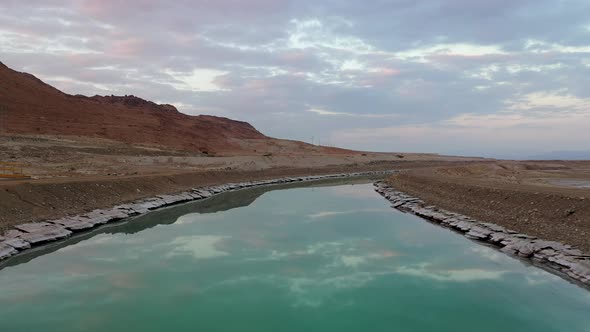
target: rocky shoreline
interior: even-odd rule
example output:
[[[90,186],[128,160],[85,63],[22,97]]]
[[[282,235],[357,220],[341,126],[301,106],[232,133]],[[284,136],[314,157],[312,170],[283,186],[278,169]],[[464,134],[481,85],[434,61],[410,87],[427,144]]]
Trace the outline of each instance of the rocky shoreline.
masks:
[[[224,184],[224,185],[201,187],[175,194],[159,195],[153,197],[115,206],[107,209],[96,209],[87,213],[40,222],[19,224],[8,230],[0,237],[0,261],[9,258],[29,249],[53,242],[68,238],[75,233],[88,231],[105,224],[144,214],[157,209],[191,201],[206,199],[214,195],[229,191],[261,186],[320,180],[366,176],[387,175],[394,171],[369,171],[367,172],[343,173],[336,174],[294,177],[284,177],[275,179]]]
[[[461,214],[456,213],[425,204],[421,199],[406,194],[397,190],[385,182],[379,181],[374,184],[377,192],[392,203],[392,207],[404,212],[410,213],[437,224],[454,230],[473,240],[479,241],[499,248],[504,253],[526,259],[532,263],[553,273],[587,287],[590,287],[590,256],[582,253],[579,249],[554,241],[548,241],[514,231],[492,223],[482,222]]]

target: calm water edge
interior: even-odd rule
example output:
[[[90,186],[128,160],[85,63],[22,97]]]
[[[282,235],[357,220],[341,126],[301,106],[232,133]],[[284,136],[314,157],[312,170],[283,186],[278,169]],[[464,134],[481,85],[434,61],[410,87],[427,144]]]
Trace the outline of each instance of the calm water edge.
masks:
[[[590,331],[590,292],[550,274],[415,217],[395,211],[367,184],[345,184],[282,190],[255,189],[223,194],[206,201],[192,203],[156,212],[46,250],[44,255],[20,257],[0,271],[0,329],[4,331],[389,331]]]

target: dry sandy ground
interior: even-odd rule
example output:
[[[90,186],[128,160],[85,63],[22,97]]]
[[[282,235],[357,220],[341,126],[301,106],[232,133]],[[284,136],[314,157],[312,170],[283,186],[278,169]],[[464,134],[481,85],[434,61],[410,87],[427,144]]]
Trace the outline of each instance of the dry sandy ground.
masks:
[[[188,152],[163,150],[151,147],[140,147],[103,139],[41,136],[0,136],[0,161],[17,162],[24,165],[24,173],[35,179],[75,178],[167,174],[180,172],[210,170],[232,170],[251,171],[285,167],[294,168],[310,168],[343,165],[361,165],[373,163],[408,161],[463,161],[478,160],[473,158],[450,157],[433,154],[381,153],[360,153],[352,151],[345,153],[325,154],[325,149],[318,147],[317,151],[298,149],[300,142],[279,140],[273,142],[250,140],[242,140],[239,144],[248,146],[253,153],[248,155],[226,152],[214,156]],[[253,152],[264,143],[264,155]]]
[[[300,142],[276,140],[269,147],[266,142],[254,140],[241,140],[242,155],[228,151],[215,156],[198,153],[165,150],[152,147],[136,146],[103,139],[74,137],[22,136],[0,136],[0,161],[21,163],[25,174],[32,178],[25,180],[0,180],[0,233],[11,225],[80,213],[150,196],[181,191],[197,186],[288,176],[360,171],[397,169],[408,170],[390,180],[395,186],[432,204],[486,221],[493,222],[521,232],[577,246],[590,253],[590,162],[511,162],[442,156],[433,154],[385,153],[328,153],[322,147],[299,149]],[[244,150],[253,151],[248,155],[243,155]]]
[[[32,178],[27,180],[0,180],[0,233],[10,225],[81,213],[155,195],[182,191],[197,186],[297,175],[304,175],[375,170],[401,169],[477,161],[482,159],[449,157],[429,154],[367,153],[326,153],[326,148],[297,149],[300,142],[277,140],[272,142],[272,146],[264,146],[264,155],[254,152],[262,141],[244,140],[239,144],[248,145],[251,155],[237,155],[230,152],[215,156],[179,151],[170,151],[149,147],[134,146],[104,139],[38,136],[0,136],[0,161],[17,162],[23,164],[23,172]]]
[[[446,209],[468,215],[482,221],[492,222],[526,234],[549,240],[554,240],[577,246],[585,252],[590,253],[590,187],[590,161],[527,161],[521,162],[503,161],[494,163],[410,170],[390,178],[389,182],[400,190],[421,198],[426,202]]]

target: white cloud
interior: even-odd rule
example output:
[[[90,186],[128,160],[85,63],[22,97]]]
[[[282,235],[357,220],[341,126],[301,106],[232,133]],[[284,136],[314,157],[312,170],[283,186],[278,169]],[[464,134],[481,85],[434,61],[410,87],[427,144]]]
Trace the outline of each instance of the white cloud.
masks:
[[[414,266],[403,266],[396,269],[397,273],[417,277],[430,279],[445,282],[469,282],[483,280],[491,280],[500,279],[507,271],[497,271],[474,268],[462,269],[435,269],[431,268],[430,264],[421,264]]]
[[[531,72],[543,72],[562,69],[566,66],[562,63],[553,63],[555,64],[539,65],[516,64],[510,64],[505,67],[507,71],[514,74],[515,73],[530,71]]]
[[[219,76],[227,74],[227,72],[212,69],[198,68],[199,69],[194,69],[189,73],[179,72],[175,72],[171,70],[165,70],[164,72],[177,80],[169,84],[180,90],[188,90],[198,92],[223,90],[213,82]]]
[[[216,247],[221,241],[228,238],[227,236],[203,235],[195,235],[193,236],[181,236],[174,239],[170,243],[173,247],[171,251],[166,255],[169,257],[186,254],[190,254],[197,259],[203,259],[214,258],[228,255],[230,253],[218,250]]]
[[[308,218],[313,219],[318,219],[322,218],[335,216],[339,215],[343,215],[356,213],[363,212],[378,212],[389,211],[386,209],[379,209],[371,208],[369,209],[358,209],[342,211],[322,211],[315,213],[307,215]]]
[[[353,59],[354,60],[346,60],[341,64],[340,69],[341,70],[359,71],[365,69],[366,69],[366,65],[358,61]]]
[[[348,117],[369,118],[395,118],[400,116],[397,114],[383,114],[361,113],[336,112],[318,108],[312,108],[305,110],[308,112],[317,114],[323,116],[335,116]]]
[[[322,109],[316,108],[310,108],[312,109],[308,109],[307,112],[316,113],[314,114],[323,115],[344,115],[346,116],[355,115],[351,113],[346,113],[330,111]]]
[[[532,39],[528,39],[525,44],[525,48],[532,53],[590,53],[590,45],[578,46],[565,45],[557,43],[545,42],[547,41]]]
[[[464,113],[445,120],[432,123],[412,124],[386,127],[364,128],[336,131],[331,137],[331,141],[337,144],[352,146],[356,144],[377,145],[384,141],[396,143],[394,151],[410,144],[415,150],[426,150],[428,146],[436,146],[445,145],[450,147],[459,146],[466,149],[473,149],[473,153],[478,154],[482,151],[492,151],[496,149],[512,152],[516,151],[515,146],[521,151],[528,150],[528,156],[541,151],[570,150],[585,150],[590,139],[590,111],[586,107],[588,100],[569,97],[547,96],[537,99],[530,99],[530,94],[524,101],[516,102],[506,110],[491,114]],[[555,109],[545,109],[552,106]]]
[[[310,214],[306,217],[313,219],[323,218],[326,217],[330,217],[338,215],[347,214],[352,212],[348,211],[322,211],[316,213]]]
[[[478,78],[488,80],[493,80],[495,74],[500,71],[500,66],[497,64],[493,64],[485,66],[479,68],[474,72],[468,74],[468,76],[474,78]]]
[[[133,94],[151,100],[177,104],[183,112],[208,112],[249,121],[261,131],[285,138],[299,139],[323,132],[339,138],[329,141],[350,148],[376,150],[396,149],[446,152],[471,146],[477,154],[509,147],[525,149],[567,149],[580,145],[589,136],[582,127],[587,125],[588,102],[581,87],[587,86],[590,48],[585,34],[589,24],[582,14],[590,8],[583,0],[569,6],[515,2],[514,6],[498,2],[463,7],[458,12],[454,6],[428,6],[412,3],[385,2],[377,6],[367,6],[360,2],[336,2],[328,6],[315,2],[256,1],[247,5],[187,2],[169,8],[155,2],[145,6],[96,1],[90,6],[66,6],[58,2],[49,6],[39,6],[27,1],[11,1],[0,14],[0,47],[4,63],[18,70],[28,71],[72,94]],[[285,114],[296,114],[311,121],[291,121],[290,126],[277,126]],[[468,24],[459,27],[448,20],[450,7],[457,18]],[[485,20],[472,20],[476,14],[491,12]],[[554,90],[561,88],[568,90],[541,93],[532,91]],[[514,15],[523,12],[531,13],[514,20]]]
[[[572,111],[582,111],[587,114],[590,113],[590,98],[582,98],[569,94],[564,90],[559,91],[546,91],[530,93],[508,101],[509,106],[508,109],[513,110],[529,110],[537,108],[541,108],[566,109]]]
[[[426,58],[430,56],[441,55],[468,56],[478,56],[494,54],[507,54],[497,45],[484,45],[461,43],[457,43],[453,44],[438,44],[430,46],[410,49],[394,53],[394,57],[404,60],[408,60],[422,62],[429,62],[429,60]]]
[[[499,263],[504,262],[510,259],[509,257],[502,253],[501,253],[497,250],[483,246],[479,245],[476,245],[471,248],[470,249],[471,252],[491,261]]]
[[[295,19],[290,22],[294,25],[289,34],[287,48],[304,49],[308,48],[329,49],[349,52],[355,54],[368,54],[376,51],[375,47],[369,44],[360,38],[349,35],[350,36],[334,33],[331,27],[318,19],[299,20]],[[347,25],[346,21],[340,20],[332,20],[329,24],[342,25]]]

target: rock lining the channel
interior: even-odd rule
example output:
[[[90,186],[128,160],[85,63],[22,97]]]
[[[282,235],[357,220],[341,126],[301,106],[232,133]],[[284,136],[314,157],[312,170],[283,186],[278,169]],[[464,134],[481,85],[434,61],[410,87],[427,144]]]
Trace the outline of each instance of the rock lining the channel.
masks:
[[[368,172],[342,173],[336,174],[280,178],[267,180],[251,181],[214,186],[200,187],[182,193],[160,195],[153,197],[115,206],[107,209],[96,209],[87,213],[40,222],[20,224],[0,235],[0,261],[16,255],[33,247],[68,238],[74,233],[85,232],[105,224],[144,214],[157,209],[191,201],[206,199],[218,194],[229,191],[262,186],[328,179],[347,178],[365,176],[387,175],[395,171],[370,171]]]
[[[590,255],[585,255],[578,249],[560,242],[544,240],[514,231],[492,223],[481,222],[467,216],[442,209],[435,206],[428,206],[420,199],[399,191],[385,182],[379,181],[374,183],[375,190],[385,198],[392,203],[392,207],[404,212],[410,213],[432,222],[459,232],[470,239],[490,244],[500,249],[504,253],[529,260],[534,264],[565,278],[572,280],[590,288]]]

